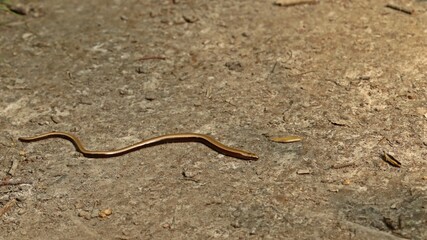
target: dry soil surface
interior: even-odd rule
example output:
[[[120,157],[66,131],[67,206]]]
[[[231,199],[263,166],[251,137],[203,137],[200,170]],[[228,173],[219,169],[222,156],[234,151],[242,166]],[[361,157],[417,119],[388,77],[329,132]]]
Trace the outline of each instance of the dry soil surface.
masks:
[[[143,0],[41,1],[12,1],[10,8],[19,13],[0,11],[0,239],[392,239],[427,239],[427,2],[368,0],[352,1],[322,0],[316,4],[278,6],[271,0]],[[50,131],[67,131],[79,136],[86,148],[101,150],[117,149],[157,135],[185,132],[209,134],[226,145],[257,153],[259,161],[247,161],[225,156],[200,143],[184,142],[156,145],[111,158],[88,158],[77,152],[70,142],[57,137],[23,144],[17,138]],[[286,144],[272,142],[269,137],[300,135],[304,141]],[[384,151],[402,163],[396,168],[384,161]],[[409,10],[409,13],[387,7],[388,2]]]

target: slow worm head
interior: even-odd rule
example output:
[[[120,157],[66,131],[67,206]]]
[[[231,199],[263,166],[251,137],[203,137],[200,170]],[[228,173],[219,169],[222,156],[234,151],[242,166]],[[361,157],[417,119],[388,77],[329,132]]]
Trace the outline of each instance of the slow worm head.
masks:
[[[256,160],[259,158],[256,154],[227,146],[207,135],[194,133],[184,133],[164,135],[141,141],[132,145],[115,150],[107,151],[94,151],[86,149],[81,142],[79,138],[70,133],[64,132],[49,132],[30,137],[20,137],[19,140],[25,142],[36,141],[48,138],[61,138],[66,139],[73,143],[77,151],[81,152],[85,157],[110,157],[124,154],[145,147],[170,142],[200,142],[214,150],[222,154],[233,157],[246,160]]]

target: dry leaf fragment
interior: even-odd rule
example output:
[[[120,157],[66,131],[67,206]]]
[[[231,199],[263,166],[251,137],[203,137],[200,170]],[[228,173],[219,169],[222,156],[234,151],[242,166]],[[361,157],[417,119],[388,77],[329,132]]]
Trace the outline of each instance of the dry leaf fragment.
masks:
[[[298,142],[302,140],[304,138],[297,136],[287,136],[285,137],[274,137],[270,138],[270,140],[275,142],[282,143],[287,143]]]
[[[393,156],[389,154],[384,151],[384,155],[383,160],[390,164],[391,165],[395,167],[399,167],[399,168],[401,167],[401,163]]]

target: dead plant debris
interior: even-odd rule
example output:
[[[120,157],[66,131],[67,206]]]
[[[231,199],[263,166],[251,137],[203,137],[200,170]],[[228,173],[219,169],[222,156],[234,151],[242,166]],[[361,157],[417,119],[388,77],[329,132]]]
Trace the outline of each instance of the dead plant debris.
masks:
[[[302,141],[303,138],[298,136],[286,136],[284,137],[274,137],[270,138],[271,141],[281,143],[290,143]]]
[[[14,198],[10,200],[1,208],[0,209],[0,217],[9,211],[16,203],[16,199]]]
[[[383,160],[391,165],[395,167],[399,167],[399,168],[401,167],[401,163],[393,156],[392,155],[387,153],[384,150]]]
[[[274,3],[274,5],[285,7],[288,7],[300,5],[311,5],[319,3],[319,1],[317,0],[276,0]]]
[[[414,11],[403,7],[402,7],[392,4],[388,3],[390,4],[387,4],[384,6],[393,10],[399,11],[406,14],[411,15],[413,12]]]

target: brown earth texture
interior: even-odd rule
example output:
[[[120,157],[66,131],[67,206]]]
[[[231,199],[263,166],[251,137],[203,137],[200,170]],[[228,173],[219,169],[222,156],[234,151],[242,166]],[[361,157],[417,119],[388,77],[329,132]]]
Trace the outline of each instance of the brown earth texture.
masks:
[[[265,0],[117,0],[65,1],[43,0],[2,1],[0,15],[0,239],[323,239],[427,239],[427,0],[335,0],[305,1]],[[88,150],[114,150],[163,134],[190,133],[207,134],[225,145],[258,154],[259,160],[250,161],[224,155],[205,142],[181,141],[153,145],[113,157],[93,158],[78,152],[72,142],[56,137],[23,143],[17,139],[53,131],[64,131],[77,136]],[[299,136],[303,140],[290,143],[273,142],[271,137]]]

